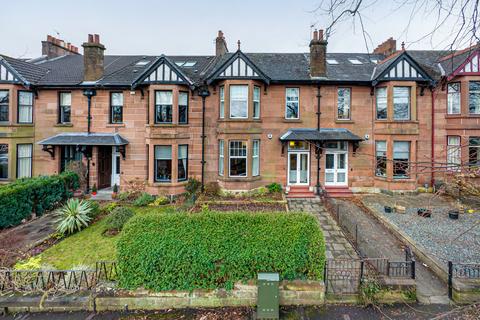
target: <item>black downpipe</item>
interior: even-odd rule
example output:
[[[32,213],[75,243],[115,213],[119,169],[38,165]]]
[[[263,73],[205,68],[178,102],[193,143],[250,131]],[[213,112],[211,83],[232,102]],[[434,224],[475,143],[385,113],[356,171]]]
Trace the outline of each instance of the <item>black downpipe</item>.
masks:
[[[199,91],[199,96],[202,97],[202,136],[201,134],[202,142],[202,155],[201,166],[202,164],[201,171],[201,191],[204,192],[205,186],[205,137],[206,139],[205,132],[205,123],[206,103],[206,99],[210,94],[211,93],[207,90],[209,89],[205,87]]]
[[[96,91],[92,89],[85,89],[83,93],[87,98],[87,133],[90,134],[91,132],[91,118],[92,120],[91,113],[91,103],[92,97],[96,95]],[[87,162],[86,187],[86,193],[88,194],[90,191],[90,157],[87,152],[86,154],[85,154],[87,158]]]
[[[317,142],[316,148],[317,168],[317,175],[316,180],[317,178],[316,191],[316,195],[320,196],[320,162],[321,146],[321,142]],[[318,90],[317,95],[317,113],[316,111],[317,117],[317,129],[320,133],[320,119],[321,113],[320,109],[321,99],[321,92],[320,90],[321,88],[319,84],[317,87]]]

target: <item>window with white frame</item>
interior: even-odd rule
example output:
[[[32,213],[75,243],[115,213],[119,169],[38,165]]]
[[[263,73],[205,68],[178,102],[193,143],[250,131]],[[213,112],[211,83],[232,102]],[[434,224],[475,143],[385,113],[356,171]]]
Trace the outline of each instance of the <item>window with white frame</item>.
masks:
[[[477,167],[480,166],[480,137],[470,137],[469,140],[469,165]]]
[[[225,115],[225,95],[224,86],[221,86],[219,89],[219,104],[220,108],[219,109],[219,118],[223,119]]]
[[[155,123],[172,123],[172,119],[173,99],[172,91],[155,91]]]
[[[375,145],[376,151],[376,158],[375,175],[381,177],[386,177],[387,175],[387,142],[385,141],[376,141]]]
[[[393,116],[394,120],[410,120],[410,87],[393,87]]]
[[[5,122],[9,121],[9,91],[7,90],[0,90],[0,122]]]
[[[470,114],[480,114],[480,81],[470,81],[469,84],[469,110]]]
[[[180,93],[179,91],[178,104],[178,123],[183,124],[187,124],[188,122],[188,104],[189,96],[188,92],[182,91]]]
[[[241,119],[248,118],[248,85],[230,85],[230,118],[237,118]]]
[[[32,153],[33,145],[31,144],[18,144],[17,147],[17,178],[20,178],[31,177],[32,173]]]
[[[218,173],[220,176],[224,176],[224,140],[219,140],[219,148],[218,169]]]
[[[409,176],[410,149],[410,142],[406,141],[394,141],[393,150],[393,177],[396,179],[401,179],[408,178]]]
[[[253,118],[255,119],[259,119],[260,117],[260,87],[256,86],[254,86],[253,97]]]
[[[71,92],[60,92],[59,95],[59,123],[70,123],[71,121]]]
[[[447,164],[448,168],[453,170],[457,170],[460,168],[461,160],[461,149],[460,144],[461,140],[460,136],[447,136]]]
[[[337,119],[342,120],[350,120],[351,114],[350,116],[351,94],[351,89],[349,88],[338,88],[337,91]]]
[[[123,92],[112,92],[110,96],[110,123],[122,123],[123,121],[123,109],[124,99]]]
[[[260,140],[253,140],[252,155],[252,176],[259,176],[260,174],[260,160],[259,156],[260,150]]]
[[[18,94],[18,123],[32,123],[33,121],[33,93],[28,91],[19,91]]]
[[[0,179],[8,179],[8,153],[9,147],[8,149],[8,144],[0,144]]]
[[[387,88],[385,87],[380,87],[376,89],[376,119],[381,120],[387,119]]]
[[[299,88],[286,88],[286,103],[285,118],[288,119],[299,119]]]
[[[163,146],[155,146],[154,154],[155,164],[155,182],[172,182],[172,146]]]
[[[229,141],[229,177],[247,177],[247,145],[246,141]]]
[[[178,181],[186,181],[188,178],[188,145],[179,145],[178,148],[178,156],[177,163],[178,161],[177,170],[177,177]]]
[[[448,111],[447,109],[448,114],[459,114],[460,112],[460,104],[461,100],[460,91],[461,87],[459,82],[455,82],[457,83],[449,83],[447,87],[447,99]]]

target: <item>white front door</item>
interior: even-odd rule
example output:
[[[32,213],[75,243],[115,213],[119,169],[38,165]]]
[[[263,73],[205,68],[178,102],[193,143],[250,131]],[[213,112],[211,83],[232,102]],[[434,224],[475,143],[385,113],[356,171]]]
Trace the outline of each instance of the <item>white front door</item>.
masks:
[[[325,170],[325,185],[336,186],[344,186],[348,185],[348,173],[347,169],[348,165],[348,152],[334,152],[326,151]]]
[[[309,185],[309,152],[288,152],[288,185]]]
[[[115,184],[120,187],[120,170],[121,154],[115,149],[118,149],[114,146],[113,148],[112,146],[112,171],[111,184],[112,188]]]

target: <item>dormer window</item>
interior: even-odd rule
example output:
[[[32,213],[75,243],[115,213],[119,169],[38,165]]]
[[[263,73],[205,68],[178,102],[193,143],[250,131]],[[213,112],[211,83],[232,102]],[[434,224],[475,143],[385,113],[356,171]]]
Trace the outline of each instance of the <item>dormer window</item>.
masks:
[[[359,65],[363,64],[360,60],[356,59],[348,59],[350,63],[354,64],[355,65]]]

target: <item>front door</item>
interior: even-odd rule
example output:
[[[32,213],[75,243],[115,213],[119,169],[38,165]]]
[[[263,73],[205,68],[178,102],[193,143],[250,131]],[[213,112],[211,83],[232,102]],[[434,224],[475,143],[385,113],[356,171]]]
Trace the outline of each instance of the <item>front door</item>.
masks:
[[[348,178],[347,165],[347,160],[348,152],[331,152],[327,151],[326,155],[325,172],[325,185],[336,186],[343,186],[347,185]]]
[[[112,166],[112,150],[111,146],[99,146],[98,149],[98,189],[107,188],[111,186]]]
[[[288,152],[288,185],[309,185],[309,152]]]

